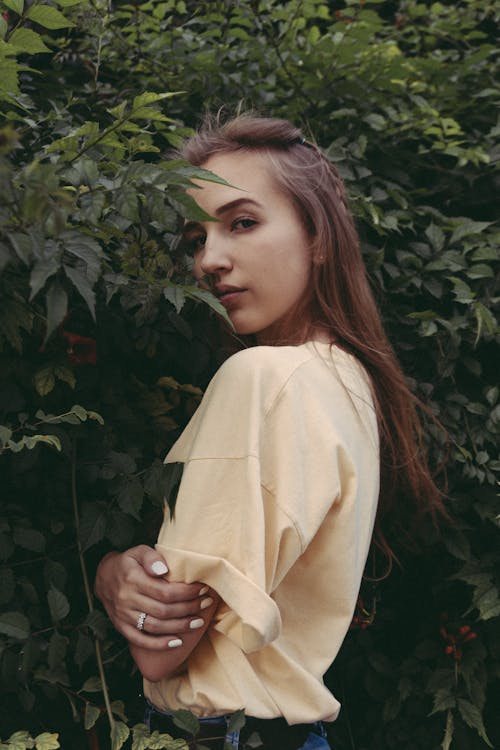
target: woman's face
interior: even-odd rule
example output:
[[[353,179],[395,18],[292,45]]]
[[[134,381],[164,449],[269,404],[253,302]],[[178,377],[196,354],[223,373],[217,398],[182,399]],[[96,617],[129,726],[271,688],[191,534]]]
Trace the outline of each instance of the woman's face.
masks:
[[[304,296],[310,280],[311,262],[309,238],[293,204],[275,184],[263,155],[253,153],[213,155],[203,166],[228,182],[232,187],[203,181],[195,181],[200,188],[189,191],[200,207],[219,221],[187,222],[183,232],[194,254],[194,275],[199,280],[204,276],[210,277],[210,287],[225,307],[238,334],[256,334],[260,344],[271,343],[279,336],[280,324],[295,308]],[[300,319],[295,329],[302,329],[306,321]]]

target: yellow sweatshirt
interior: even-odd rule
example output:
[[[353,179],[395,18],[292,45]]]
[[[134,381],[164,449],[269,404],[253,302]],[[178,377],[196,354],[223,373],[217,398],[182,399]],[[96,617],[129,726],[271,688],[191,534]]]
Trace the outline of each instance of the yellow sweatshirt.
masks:
[[[263,718],[284,717],[291,724],[336,719],[340,705],[323,683],[323,676],[334,659],[350,625],[373,530],[379,489],[379,454],[377,425],[368,377],[355,358],[326,343],[309,342],[301,346],[257,347],[241,351],[227,360],[213,378],[196,413],[166,458],[166,462],[183,462],[184,468],[173,519],[167,507],[157,546],[168,562],[170,580],[208,583],[223,599],[211,626],[189,658],[182,673],[153,684],[145,680],[145,694],[160,710],[187,708],[199,716],[214,716],[244,708],[247,715]]]

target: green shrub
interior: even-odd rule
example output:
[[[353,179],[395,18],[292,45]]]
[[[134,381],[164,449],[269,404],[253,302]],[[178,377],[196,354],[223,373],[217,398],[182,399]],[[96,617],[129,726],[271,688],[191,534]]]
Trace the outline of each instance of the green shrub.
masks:
[[[163,155],[195,125],[205,107],[252,105],[264,113],[288,117],[314,133],[344,176],[360,228],[366,260],[391,338],[417,393],[429,403],[450,435],[448,505],[455,519],[438,538],[430,533],[418,557],[402,554],[403,567],[370,593],[379,610],[371,628],[352,630],[328,678],[345,707],[334,730],[336,750],[418,750],[493,747],[500,739],[494,695],[500,684],[498,506],[495,485],[500,408],[496,362],[499,228],[495,225],[498,78],[495,41],[498,7],[482,0],[453,3],[362,2],[328,3],[312,0],[229,2],[118,2],[113,9],[101,2],[0,0],[0,295],[0,465],[2,476],[0,519],[0,737],[4,747],[121,747],[141,715],[137,707],[140,683],[122,639],[114,633],[91,595],[93,572],[104,551],[154,539],[167,481],[161,459],[193,410],[219,356],[210,343],[208,310],[218,302],[190,285],[188,262],[175,246],[179,217],[199,211],[183,192],[195,170],[166,162]],[[428,426],[431,452],[437,463],[443,454],[442,437]],[[133,733],[133,748],[153,746],[138,724]]]

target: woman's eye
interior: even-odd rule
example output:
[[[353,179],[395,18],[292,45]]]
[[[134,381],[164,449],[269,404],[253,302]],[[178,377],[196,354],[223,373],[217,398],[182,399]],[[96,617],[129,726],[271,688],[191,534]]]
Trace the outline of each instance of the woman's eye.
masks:
[[[237,229],[235,230],[242,229],[249,229],[257,223],[255,220],[248,218],[244,217],[235,220],[232,224],[231,227],[232,230]]]
[[[186,244],[189,251],[193,254],[198,252],[202,249],[205,244],[206,240],[206,235],[199,235],[197,236],[193,236],[186,238]]]

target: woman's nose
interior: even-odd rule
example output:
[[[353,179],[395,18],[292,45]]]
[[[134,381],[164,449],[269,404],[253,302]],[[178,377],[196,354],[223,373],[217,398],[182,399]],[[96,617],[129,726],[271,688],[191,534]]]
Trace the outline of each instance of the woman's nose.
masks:
[[[232,263],[229,251],[223,239],[211,237],[207,236],[205,243],[199,254],[195,265],[198,265],[203,274],[213,274],[219,271],[228,270],[232,267]]]

